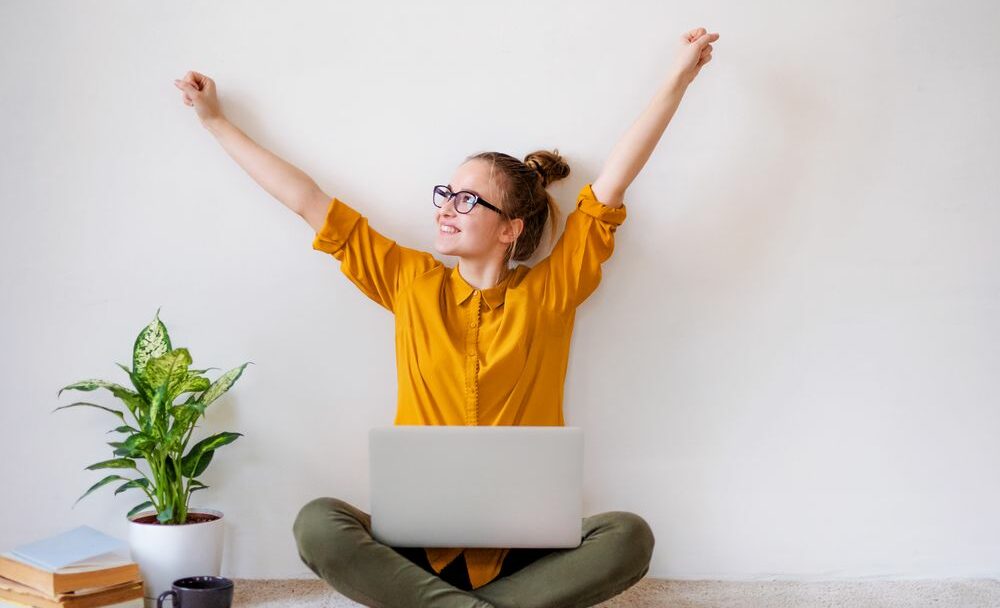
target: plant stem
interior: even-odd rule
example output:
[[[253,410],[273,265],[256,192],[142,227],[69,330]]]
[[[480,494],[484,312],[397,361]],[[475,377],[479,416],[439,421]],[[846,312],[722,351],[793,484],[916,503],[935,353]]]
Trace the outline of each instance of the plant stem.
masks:
[[[160,502],[161,508],[157,508],[158,514],[161,510],[166,508],[166,502],[164,494],[165,489],[164,486],[166,482],[165,475],[165,458],[162,453],[158,453],[158,465],[153,472],[157,479],[157,496]]]
[[[183,496],[178,494],[178,489],[182,489],[184,485],[179,458],[176,457],[172,459],[174,467],[176,483],[172,484],[171,493],[174,496],[178,509],[175,515],[178,519],[178,523],[184,523],[186,514],[186,506],[183,502]]]
[[[189,491],[190,489],[190,477],[187,483],[184,483],[182,477],[182,482],[184,489],[183,496],[183,500],[185,515],[186,516],[188,500],[190,495]],[[197,417],[196,417],[187,432],[186,436],[181,444],[180,450],[182,454],[184,449],[190,440],[190,438],[196,425]],[[195,467],[198,465],[195,462]]]

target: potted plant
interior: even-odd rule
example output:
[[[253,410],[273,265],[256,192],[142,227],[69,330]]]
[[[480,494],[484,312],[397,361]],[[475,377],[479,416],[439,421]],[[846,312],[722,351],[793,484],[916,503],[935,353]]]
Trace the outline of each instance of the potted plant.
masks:
[[[232,432],[215,433],[188,447],[196,422],[205,416],[206,409],[231,387],[241,375],[248,362],[223,374],[213,382],[201,374],[215,368],[189,369],[192,359],[187,348],[173,348],[165,325],[159,318],[159,308],[152,321],[140,331],[134,343],[132,369],[116,362],[128,375],[132,388],[97,379],[83,380],[60,389],[58,396],[65,390],[92,391],[99,388],[107,389],[123,403],[132,420],[126,420],[125,411],[89,402],[77,402],[55,408],[92,407],[107,411],[118,418],[121,425],[109,431],[122,434],[124,440],[107,442],[113,449],[113,458],[89,465],[86,470],[121,469],[126,475],[110,474],[91,486],[73,505],[100,487],[118,481],[122,482],[115,491],[116,495],[131,489],[140,490],[147,499],[133,507],[126,516],[129,522],[129,544],[133,560],[138,563],[145,583],[145,595],[148,602],[170,587],[174,580],[188,576],[220,574],[223,543],[223,513],[209,509],[190,510],[189,502],[193,492],[209,487],[197,479],[211,462],[216,449],[233,442],[243,434]],[[145,462],[149,475],[137,467],[140,461]],[[174,403],[184,393],[190,394],[181,404]]]

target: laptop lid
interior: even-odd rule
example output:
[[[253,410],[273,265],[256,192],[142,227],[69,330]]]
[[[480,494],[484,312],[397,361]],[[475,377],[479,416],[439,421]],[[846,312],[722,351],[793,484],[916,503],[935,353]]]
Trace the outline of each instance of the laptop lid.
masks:
[[[401,425],[369,429],[371,535],[384,545],[410,547],[574,548],[582,542],[582,497],[583,433],[580,427],[534,426]]]

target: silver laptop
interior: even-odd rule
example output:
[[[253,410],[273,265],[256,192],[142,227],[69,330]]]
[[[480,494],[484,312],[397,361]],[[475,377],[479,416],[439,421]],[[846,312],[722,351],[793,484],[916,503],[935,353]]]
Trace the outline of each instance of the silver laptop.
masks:
[[[399,425],[371,429],[369,435],[371,524],[373,537],[385,545],[409,547],[574,548],[582,542],[582,499],[583,433],[580,427],[552,426],[519,426]]]

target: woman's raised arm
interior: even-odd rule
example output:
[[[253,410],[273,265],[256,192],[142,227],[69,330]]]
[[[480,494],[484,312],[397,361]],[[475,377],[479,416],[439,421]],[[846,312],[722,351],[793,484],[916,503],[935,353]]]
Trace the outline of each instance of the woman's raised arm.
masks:
[[[682,35],[679,50],[670,74],[647,107],[612,150],[592,188],[597,199],[612,207],[621,207],[626,190],[643,167],[657,144],[676,110],[687,88],[700,71],[701,67],[711,60],[712,43],[719,38],[718,33],[709,33],[703,28],[697,28]]]
[[[271,195],[308,222],[317,232],[322,225],[322,214],[330,198],[323,193],[313,179],[299,169],[258,144],[227,119],[220,108],[214,81],[206,75],[190,70],[183,79],[173,81],[175,86],[183,92],[185,104],[194,107],[203,127],[212,133],[227,153],[262,187]]]
[[[324,193],[308,175],[259,145],[226,119],[220,108],[212,79],[196,72],[188,72],[184,79],[174,83],[184,94],[184,103],[195,108],[203,126],[215,136],[226,151],[250,176],[270,194],[307,221],[315,233],[313,248],[328,253],[341,262],[341,270],[366,295],[390,311],[394,311],[397,293],[417,275],[442,265],[431,254],[402,246],[371,228],[367,219],[351,206]]]

